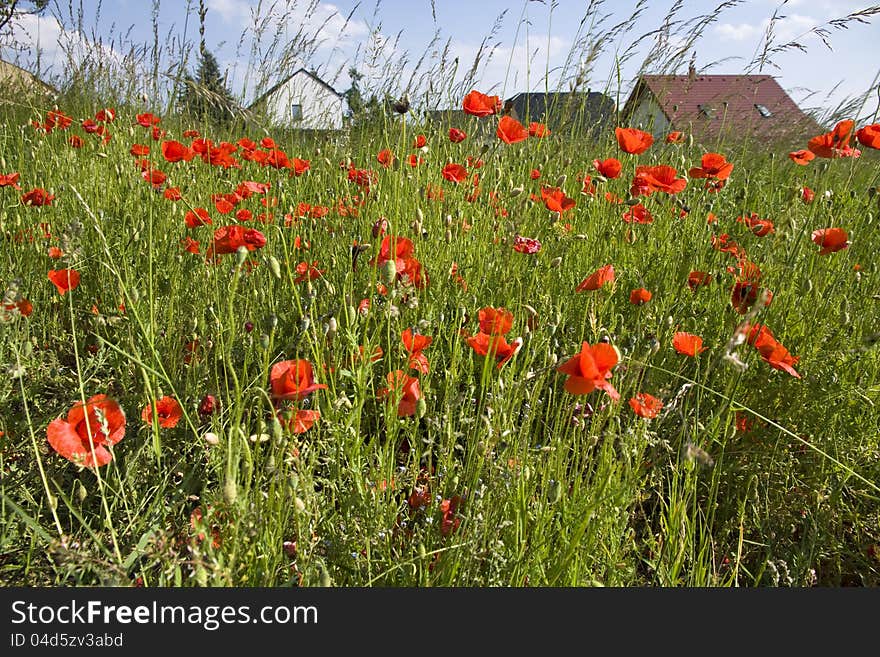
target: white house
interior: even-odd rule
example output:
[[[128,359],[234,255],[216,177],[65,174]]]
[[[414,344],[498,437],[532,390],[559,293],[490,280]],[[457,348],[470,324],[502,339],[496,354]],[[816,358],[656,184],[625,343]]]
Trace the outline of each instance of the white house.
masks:
[[[343,96],[314,74],[301,67],[265,92],[250,105],[249,109],[256,112],[263,111],[274,125],[309,130],[341,130],[343,126],[343,117],[345,102]]]

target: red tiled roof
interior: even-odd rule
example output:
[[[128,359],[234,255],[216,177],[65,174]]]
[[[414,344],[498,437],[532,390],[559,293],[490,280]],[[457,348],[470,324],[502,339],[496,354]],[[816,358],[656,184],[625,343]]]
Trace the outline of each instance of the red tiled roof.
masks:
[[[805,114],[786,93],[772,76],[764,75],[704,75],[686,76],[643,75],[627,103],[624,115],[636,108],[639,99],[647,92],[653,95],[671,124],[671,129],[681,130],[703,137],[717,137],[723,133],[736,138],[749,137],[767,139],[807,139],[824,131],[815,120]],[[770,116],[763,116],[761,107],[766,109]]]

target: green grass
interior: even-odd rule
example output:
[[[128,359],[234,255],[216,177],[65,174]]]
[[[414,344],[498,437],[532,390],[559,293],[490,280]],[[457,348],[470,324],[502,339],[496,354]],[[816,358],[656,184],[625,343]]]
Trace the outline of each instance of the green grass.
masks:
[[[656,143],[639,157],[619,152],[611,130],[598,142],[555,135],[511,145],[472,138],[452,145],[447,124],[419,127],[398,122],[319,141],[279,136],[279,148],[312,164],[302,177],[251,162],[227,170],[201,161],[166,163],[148,130],[132,123],[139,108],[120,109],[106,147],[78,127],[97,107],[80,109],[71,128],[41,136],[26,123],[34,117],[8,113],[0,137],[2,173],[20,172],[22,191],[0,187],[0,287],[33,303],[29,318],[10,313],[0,327],[0,496],[0,573],[9,585],[460,586],[755,586],[880,584],[880,458],[877,254],[879,250],[877,155],[796,166],[782,147]],[[711,236],[729,232],[760,268],[773,302],[755,314],[796,357],[801,380],[771,368],[748,343],[735,348],[745,370],[722,357],[741,317],[730,305],[733,257],[712,248]],[[105,468],[82,469],[49,448],[46,425],[96,393],[116,398],[127,415],[126,431]],[[635,165],[669,163],[682,175],[708,150],[724,153],[736,165],[725,189],[711,194],[695,179],[675,198],[659,192],[642,199],[656,218],[651,225],[623,224],[623,210],[602,198],[606,190],[626,200]],[[234,252],[209,265],[203,256],[215,228],[236,222],[214,210],[210,195],[232,192],[242,179],[271,183],[275,222],[245,224],[264,232],[267,243],[238,266]],[[308,358],[322,385],[306,402],[322,416],[307,432],[295,435],[274,421],[269,375],[274,362]],[[398,418],[394,406],[376,397],[390,371],[408,368],[400,333],[409,326],[431,337],[429,373],[417,374],[425,398],[415,416]],[[622,353],[611,380],[622,398],[567,393],[556,364],[604,338]],[[396,282],[381,296],[372,224],[385,217],[393,234],[410,238],[430,281],[422,290]],[[502,369],[473,352],[460,332],[476,333],[478,310],[484,306],[507,307],[515,317],[509,340],[521,335],[523,347]],[[184,195],[170,203],[143,181],[129,151],[133,143],[150,145],[152,161]],[[141,421],[141,409],[164,394],[180,400],[184,418],[171,430]],[[466,200],[474,185],[445,182],[439,173],[447,160],[463,164],[468,156],[483,159],[477,200]],[[622,178],[600,182],[595,197],[580,194],[579,174],[595,174],[591,161],[614,156],[623,162]],[[558,182],[577,205],[560,219],[528,196]],[[850,248],[821,257],[810,233],[830,225],[847,229]],[[695,359],[679,354],[670,346],[675,330],[699,334],[708,349]],[[665,402],[659,418],[636,418],[626,400],[647,391]],[[345,161],[376,171],[377,182],[366,196],[346,179]],[[283,218],[302,202],[330,207],[328,215],[285,228]],[[80,286],[61,297],[46,274],[64,266],[82,273]],[[614,264],[615,283],[576,294],[577,283],[604,264]],[[759,238],[735,219],[752,211],[775,222],[775,232]],[[37,185],[57,195],[50,207],[25,207],[19,195]],[[404,161],[418,132],[429,138],[424,166],[413,169]],[[183,215],[196,206],[209,209],[214,224],[187,230]],[[520,254],[510,247],[516,233],[542,241],[539,254]],[[323,277],[295,284],[296,264],[317,261]],[[355,216],[339,216],[335,203],[358,194],[365,201]],[[242,129],[205,133],[215,142],[262,135]],[[686,281],[692,269],[711,273],[712,283],[691,292]],[[159,126],[180,142],[187,125],[168,115]],[[645,286],[653,299],[639,308],[628,303],[630,289]],[[203,418],[197,404],[208,393],[220,400],[217,413]],[[445,532],[440,501],[462,498]],[[359,345],[384,352],[377,363],[355,358]],[[375,159],[386,147],[401,160],[386,170]],[[802,203],[798,189],[806,183],[817,192],[813,204]],[[186,235],[201,242],[201,256],[181,249]],[[256,195],[237,206],[265,213]],[[426,197],[427,184],[444,190],[443,201]],[[65,143],[73,132],[86,139],[82,150]],[[352,267],[353,241],[368,246]],[[51,245],[66,253],[58,262],[46,256]],[[356,310],[362,298],[373,302],[366,316]],[[750,431],[737,430],[736,417],[748,418]],[[466,286],[448,273],[455,262]],[[186,343],[200,345],[188,363]],[[311,247],[294,249],[296,235]],[[677,200],[690,210],[679,218]]]

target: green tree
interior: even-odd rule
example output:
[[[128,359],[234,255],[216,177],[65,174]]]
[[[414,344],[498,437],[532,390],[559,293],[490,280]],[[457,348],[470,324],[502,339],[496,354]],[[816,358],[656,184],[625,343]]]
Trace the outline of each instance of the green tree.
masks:
[[[225,84],[215,57],[209,51],[204,50],[199,62],[195,79],[189,73],[185,74],[178,96],[178,105],[180,110],[200,119],[209,119],[219,123],[227,123],[235,116],[235,111],[238,106],[232,94]]]
[[[349,109],[349,119],[353,125],[362,125],[381,118],[384,112],[384,105],[373,93],[366,101],[359,82],[364,78],[353,66],[348,72],[352,84],[343,94]]]

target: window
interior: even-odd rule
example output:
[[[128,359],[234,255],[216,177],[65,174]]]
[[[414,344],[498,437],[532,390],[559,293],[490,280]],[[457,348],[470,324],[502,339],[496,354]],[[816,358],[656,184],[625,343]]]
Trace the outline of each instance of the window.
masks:
[[[768,118],[772,116],[772,112],[763,104],[755,104],[754,106],[763,118]]]
[[[698,105],[698,109],[701,115],[710,118],[714,118],[715,114],[715,108],[708,105],[703,105]]]
[[[291,104],[291,119],[295,121],[300,121],[303,117],[302,108],[302,104]]]

